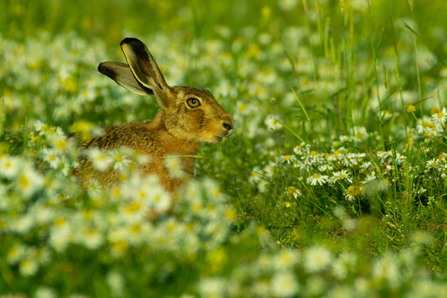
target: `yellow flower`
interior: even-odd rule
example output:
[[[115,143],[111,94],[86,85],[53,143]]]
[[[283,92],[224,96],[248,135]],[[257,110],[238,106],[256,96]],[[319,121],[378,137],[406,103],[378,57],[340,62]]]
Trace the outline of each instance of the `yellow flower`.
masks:
[[[114,256],[120,256],[127,250],[128,244],[127,242],[121,240],[119,241],[113,242],[111,246],[111,251]]]
[[[232,209],[229,209],[225,211],[225,215],[228,219],[232,220],[236,218],[236,211]]]
[[[407,112],[414,112],[416,109],[414,105],[409,105],[407,108]]]
[[[439,113],[439,109],[437,107],[433,107],[430,111],[430,114],[433,115]]]
[[[55,143],[52,145],[56,146],[54,147],[60,150],[65,150],[63,149],[67,148],[67,142],[65,138],[60,138],[53,142]]]
[[[206,259],[209,266],[208,267],[211,272],[216,272],[220,271],[227,262],[228,258],[226,253],[224,249],[220,248],[216,250],[207,254]]]
[[[265,19],[269,19],[271,15],[272,12],[269,6],[264,6],[262,9],[262,14]]]
[[[351,196],[355,196],[357,194],[357,190],[355,186],[349,186],[347,190],[347,193]]]
[[[260,236],[264,235],[267,231],[265,228],[266,227],[260,226],[258,227],[257,228],[257,234]]]
[[[77,82],[74,78],[70,77],[62,81],[62,85],[64,86],[65,91],[75,93],[77,89]]]
[[[122,162],[123,159],[122,156],[117,154],[117,155],[114,156],[114,159],[118,162]]]

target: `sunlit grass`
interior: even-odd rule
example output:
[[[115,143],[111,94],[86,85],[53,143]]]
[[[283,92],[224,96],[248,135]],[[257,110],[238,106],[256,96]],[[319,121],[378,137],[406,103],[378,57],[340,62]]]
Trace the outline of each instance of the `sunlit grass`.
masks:
[[[278,2],[222,1],[218,2],[132,1],[127,4],[79,1],[70,3],[9,1],[0,15],[0,38],[0,128],[0,295],[43,297],[295,297],[371,297],[375,296],[440,297],[446,292],[446,190],[447,186],[446,93],[446,20],[440,17],[445,4],[440,0],[428,4],[385,1],[315,1],[282,0]],[[153,98],[133,95],[95,71],[98,63],[106,60],[123,61],[118,42],[126,36],[138,37],[148,45],[170,85],[189,85],[209,89],[223,107],[233,115],[236,125],[234,134],[219,145],[204,145],[198,155],[195,179],[177,194],[175,208],[166,215],[157,215],[170,210],[170,197],[160,186],[156,177],[140,177],[136,166],[148,160],[126,148],[114,151],[89,150],[81,153],[73,139],[66,139],[72,131],[85,139],[102,133],[101,127],[151,119],[159,108]],[[98,181],[83,189],[71,174],[83,154],[93,159],[94,170],[107,171],[112,167],[118,171],[120,184],[104,189]],[[181,172],[176,158],[165,161],[172,175]]]

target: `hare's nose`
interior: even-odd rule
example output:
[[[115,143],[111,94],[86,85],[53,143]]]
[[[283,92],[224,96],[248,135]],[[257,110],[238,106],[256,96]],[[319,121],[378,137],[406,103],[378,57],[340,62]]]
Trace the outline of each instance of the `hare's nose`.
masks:
[[[224,122],[223,125],[224,128],[229,131],[234,128],[232,126],[232,125],[226,122]]]

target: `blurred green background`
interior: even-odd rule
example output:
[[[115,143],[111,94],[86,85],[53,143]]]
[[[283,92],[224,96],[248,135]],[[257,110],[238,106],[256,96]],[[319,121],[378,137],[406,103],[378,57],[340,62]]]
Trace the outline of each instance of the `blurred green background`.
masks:
[[[34,1],[2,0],[0,14],[1,35],[5,38],[23,40],[40,30],[44,30],[54,34],[59,34],[74,30],[87,39],[102,38],[110,45],[116,45],[121,39],[124,28],[136,34],[145,35],[161,31],[165,34],[176,34],[180,32],[186,40],[196,37],[211,38],[216,35],[216,26],[225,26],[233,30],[233,36],[237,36],[239,30],[247,26],[254,26],[258,32],[266,31],[272,34],[279,33],[288,26],[305,26],[304,6],[319,10],[318,17],[329,21],[332,35],[339,41],[346,25],[340,9],[346,5],[361,7],[367,7],[367,0],[343,1],[326,0],[322,1],[282,1],[268,1],[264,0],[252,1],[244,0],[210,1],[188,0],[183,1],[133,0],[126,1],[84,0],[73,1],[39,0]],[[439,50],[445,47],[445,39],[440,41],[432,30],[437,27],[446,28],[447,20],[445,16],[446,2],[442,0],[433,1],[414,1],[414,19],[419,27],[419,32],[433,48]],[[380,32],[382,26],[389,33],[390,29],[390,13],[399,22],[401,18],[407,18],[412,15],[408,1],[404,0],[395,1],[373,0],[371,6],[373,31]],[[355,35],[361,40],[369,30],[367,20],[362,14],[356,18]],[[290,9],[282,9],[281,3],[289,4]],[[384,34],[385,41],[392,39],[391,34]]]
[[[430,121],[429,110],[436,105],[441,109],[447,93],[447,70],[436,56],[447,62],[446,1],[373,0],[369,9],[367,0],[336,1],[332,0],[308,1],[304,0],[258,1],[236,0],[217,1],[131,0],[70,1],[40,0],[30,1],[0,0],[0,85],[0,96],[4,97],[0,124],[5,128],[8,153],[28,152],[28,131],[36,120],[61,127],[69,134],[74,123],[88,121],[101,126],[119,125],[127,121],[138,121],[152,118],[158,107],[155,101],[134,95],[119,87],[96,71],[96,64],[106,60],[124,61],[118,44],[125,37],[138,37],[147,44],[169,82],[209,88],[220,102],[236,119],[236,131],[232,137],[218,146],[204,144],[199,154],[211,158],[198,160],[196,177],[213,177],[230,197],[230,205],[237,209],[236,229],[245,229],[252,221],[267,228],[280,247],[305,247],[322,242],[337,252],[346,247],[370,258],[408,246],[415,229],[428,230],[438,239],[424,254],[424,264],[429,264],[433,271],[446,268],[445,192],[425,169],[426,162],[445,152],[445,141],[424,146],[423,128],[416,128],[423,114]],[[418,148],[407,164],[419,170],[406,173],[408,179],[393,177],[392,164],[382,163],[384,170],[376,169],[394,184],[389,190],[348,203],[343,192],[351,183],[310,187],[305,178],[317,169],[300,170],[285,160],[302,141],[309,143],[316,154],[334,154],[333,150],[347,145],[350,153],[364,153],[367,160],[375,150],[396,150],[407,155],[402,149],[409,143],[409,130],[414,132]],[[329,215],[337,205],[344,205],[349,215],[359,220],[359,230],[346,233]],[[338,141],[341,135],[352,136],[359,125],[371,134],[367,141],[345,143]],[[376,170],[371,164],[367,170],[352,166],[354,184],[362,185]],[[275,172],[267,188],[252,181],[254,171],[265,173],[268,166]],[[276,117],[291,127],[290,131],[278,125],[276,129],[269,129],[268,117]],[[406,113],[406,106],[427,97],[431,98],[418,106],[414,114]],[[287,190],[291,186],[300,188],[304,197],[295,198]],[[418,40],[403,24],[408,23],[425,41]],[[434,195],[440,198],[435,207],[424,205]],[[74,262],[84,278],[83,263]],[[292,91],[299,93],[302,102],[298,103]],[[408,193],[412,196],[412,204],[405,204]],[[385,109],[391,118],[380,116]],[[376,101],[380,93],[385,104]],[[190,278],[179,269],[179,276]],[[301,73],[295,77],[293,66]],[[427,194],[417,193],[424,188]]]

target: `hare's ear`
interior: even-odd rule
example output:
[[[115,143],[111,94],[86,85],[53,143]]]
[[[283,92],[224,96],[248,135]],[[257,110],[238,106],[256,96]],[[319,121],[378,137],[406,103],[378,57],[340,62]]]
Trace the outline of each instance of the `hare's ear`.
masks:
[[[128,63],[133,74],[140,84],[146,88],[151,89],[155,95],[161,107],[168,107],[170,104],[172,92],[170,88],[167,84],[156,62],[147,48],[140,40],[133,38],[125,38],[120,45]]]
[[[137,94],[142,95],[154,95],[153,91],[141,85],[135,78],[128,64],[123,63],[119,62],[104,62],[99,64],[98,69],[99,72],[109,77],[121,86]]]

